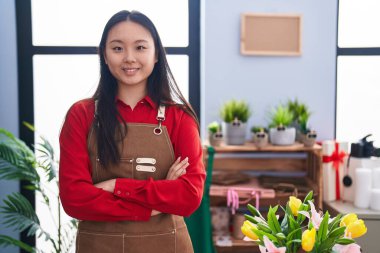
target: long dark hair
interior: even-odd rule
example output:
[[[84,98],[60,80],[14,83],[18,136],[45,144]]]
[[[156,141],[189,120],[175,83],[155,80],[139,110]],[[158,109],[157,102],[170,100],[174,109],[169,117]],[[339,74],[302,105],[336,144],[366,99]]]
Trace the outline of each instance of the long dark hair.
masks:
[[[192,116],[197,123],[199,128],[199,121],[193,109],[183,96],[176,83],[168,64],[165,51],[157,31],[154,25],[150,19],[142,13],[135,11],[127,11],[123,10],[112,16],[105,26],[98,49],[98,53],[100,61],[100,80],[96,91],[92,97],[99,102],[97,102],[96,126],[97,146],[99,160],[105,169],[108,165],[117,164],[120,159],[120,155],[116,141],[121,139],[127,134],[127,127],[126,123],[117,110],[115,102],[115,98],[118,90],[117,80],[111,73],[105,61],[104,54],[108,35],[110,30],[116,25],[121,22],[128,21],[134,22],[143,26],[149,31],[154,41],[155,48],[158,61],[157,61],[151,74],[148,78],[147,86],[148,94],[153,101],[158,105],[160,104],[180,106],[184,111]],[[124,123],[120,125],[119,120]]]

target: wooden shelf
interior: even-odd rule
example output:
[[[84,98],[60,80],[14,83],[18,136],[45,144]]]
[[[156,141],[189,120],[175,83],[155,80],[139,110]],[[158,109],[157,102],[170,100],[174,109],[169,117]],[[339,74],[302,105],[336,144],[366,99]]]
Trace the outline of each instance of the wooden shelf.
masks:
[[[319,150],[320,150],[321,152],[322,148],[320,145],[316,144],[312,147],[305,147],[304,144],[296,142],[295,144],[288,146],[279,146],[268,144],[267,146],[260,148],[256,147],[255,143],[250,142],[246,142],[245,145],[224,145],[216,147],[214,147],[216,153],[235,152],[303,152],[307,151],[311,152]]]
[[[230,172],[250,171],[273,172],[289,172],[289,174],[300,175],[303,182],[301,184],[299,177],[293,179],[292,184],[296,186],[299,198],[304,198],[308,190],[313,190],[315,202],[317,208],[322,208],[322,150],[321,146],[316,144],[312,147],[305,147],[300,142],[290,146],[280,146],[268,145],[262,148],[257,148],[252,142],[248,142],[244,145],[238,146],[227,145],[214,147],[215,151],[213,165],[213,170],[221,173]],[[263,194],[260,198],[260,205],[265,210],[269,205],[273,206],[279,204],[284,206],[287,202],[291,193],[286,193],[282,191],[273,192],[273,187],[279,183],[277,178],[264,178],[260,178],[260,183],[267,188],[271,188],[272,193]],[[226,193],[229,188],[250,187],[255,190],[261,187],[255,177],[256,183],[249,182],[248,185],[241,184],[237,185],[219,186],[211,185],[210,192],[210,206],[226,206]],[[242,240],[232,239],[232,246],[226,247],[216,246],[217,253],[227,253],[231,252],[236,253],[260,252],[258,247],[252,242],[246,242]],[[251,196],[251,190],[238,192],[240,200],[247,199]],[[249,203],[254,204],[256,199],[252,198]],[[280,182],[285,182],[284,178],[281,178]]]

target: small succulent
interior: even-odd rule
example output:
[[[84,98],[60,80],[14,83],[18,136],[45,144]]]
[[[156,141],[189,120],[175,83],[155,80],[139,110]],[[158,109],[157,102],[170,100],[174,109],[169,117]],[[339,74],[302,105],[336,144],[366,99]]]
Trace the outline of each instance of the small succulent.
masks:
[[[208,126],[208,130],[209,132],[214,134],[220,131],[220,126],[218,122],[215,121],[211,123]]]
[[[293,121],[293,119],[294,117],[292,112],[287,106],[279,105],[270,113],[271,124],[270,122],[270,127],[288,127]]]
[[[251,128],[251,132],[254,133],[263,132],[268,133],[268,129],[262,126],[252,126]]]
[[[249,107],[248,103],[243,100],[239,101],[235,100],[230,100],[223,105],[220,112],[222,118],[224,122],[229,123],[233,122],[234,120],[238,120],[244,123],[248,121],[248,120],[251,115],[251,111]]]

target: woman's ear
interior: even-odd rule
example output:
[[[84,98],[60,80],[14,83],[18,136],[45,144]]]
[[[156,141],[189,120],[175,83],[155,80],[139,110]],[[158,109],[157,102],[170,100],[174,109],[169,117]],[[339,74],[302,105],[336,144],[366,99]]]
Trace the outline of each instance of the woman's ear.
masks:
[[[106,54],[104,51],[103,56],[104,60],[106,65],[108,65]]]

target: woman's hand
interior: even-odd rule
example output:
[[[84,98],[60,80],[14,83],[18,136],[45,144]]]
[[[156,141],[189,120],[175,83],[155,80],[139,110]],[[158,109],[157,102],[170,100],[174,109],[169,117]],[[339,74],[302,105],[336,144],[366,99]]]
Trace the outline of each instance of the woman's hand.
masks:
[[[113,193],[114,192],[116,179],[112,179],[98,183],[94,185],[95,187],[100,188],[111,193]]]
[[[187,156],[184,160],[180,161],[181,157],[178,157],[177,159],[170,168],[167,175],[166,179],[169,180],[174,180],[178,178],[186,173],[186,169],[189,165]]]

